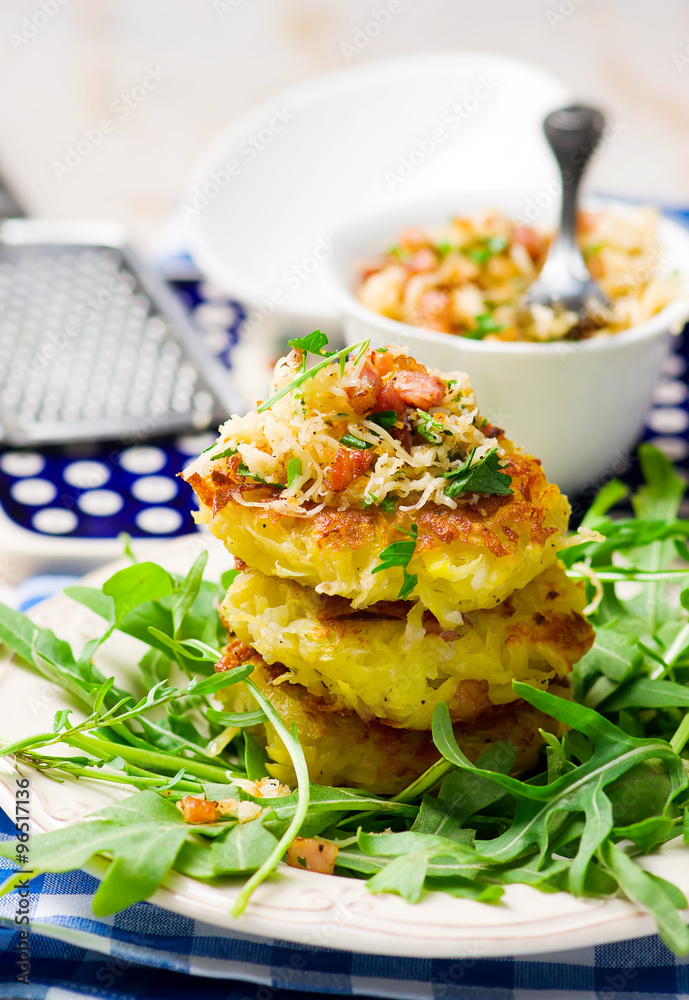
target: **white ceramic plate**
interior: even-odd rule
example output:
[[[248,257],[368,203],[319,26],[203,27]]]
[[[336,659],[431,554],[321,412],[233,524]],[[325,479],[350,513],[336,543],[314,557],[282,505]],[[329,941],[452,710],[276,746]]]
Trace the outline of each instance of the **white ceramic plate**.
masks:
[[[328,257],[330,232],[354,215],[409,199],[483,189],[523,188],[535,195],[558,178],[555,162],[542,135],[541,122],[549,111],[570,101],[566,86],[536,66],[497,54],[456,51],[371,62],[316,78],[280,93],[236,121],[220,135],[201,160],[179,205],[187,224],[191,249],[199,268],[226,291],[257,310],[256,319],[279,318],[284,329],[336,328],[337,312],[319,281],[319,264]]]
[[[239,882],[217,889],[174,874],[152,898],[153,903],[197,920],[247,933],[303,944],[392,956],[479,958],[531,955],[567,951],[654,933],[653,920],[623,900],[579,900],[565,893],[545,894],[524,885],[507,886],[504,901],[497,907],[449,897],[441,893],[429,893],[414,907],[393,895],[370,895],[362,881],[282,867],[277,875],[258,889],[243,916],[235,920],[229,913]],[[3,706],[0,737],[3,742],[50,729],[56,709],[72,706],[67,696],[48,682],[8,659],[0,663],[0,702]],[[31,780],[34,833],[60,828],[121,797],[127,792],[83,779],[58,784],[27,768]],[[98,633],[103,621],[62,594],[33,609],[33,618],[77,646]],[[646,860],[647,869],[675,882],[689,895],[689,848],[671,848]],[[123,679],[136,661],[139,643],[125,636],[117,636],[104,647],[97,661],[101,669]],[[170,570],[185,573],[203,542],[199,537],[170,543],[163,564]],[[0,806],[12,813],[14,801],[13,771],[7,760],[0,762]],[[211,547],[210,572],[217,573],[228,566],[228,557],[218,542]],[[86,577],[87,584],[98,586],[122,564],[114,564]],[[104,870],[104,862],[90,868],[96,875]]]

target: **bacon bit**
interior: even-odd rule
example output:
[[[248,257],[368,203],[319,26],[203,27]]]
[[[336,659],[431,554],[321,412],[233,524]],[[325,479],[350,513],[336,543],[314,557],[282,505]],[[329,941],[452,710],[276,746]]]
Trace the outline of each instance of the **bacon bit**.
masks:
[[[409,251],[414,252],[424,247],[431,247],[432,244],[428,234],[418,227],[410,226],[403,230],[399,239],[399,243],[402,248]]]
[[[233,557],[234,561],[234,569],[235,569],[241,572],[245,571],[249,568],[247,563],[246,563],[238,557]]]
[[[256,798],[264,798],[268,799],[290,795],[291,791],[290,787],[280,783],[278,779],[266,777],[255,782],[251,794]]]
[[[523,245],[529,254],[533,261],[538,261],[544,252],[547,246],[547,241],[542,235],[532,228],[527,226],[516,226],[512,233],[512,242]]]
[[[346,388],[345,390],[350,400],[350,404],[356,413],[363,414],[372,410],[376,404],[377,397],[382,388],[382,380],[376,371],[366,362],[361,371],[357,384]]]
[[[435,251],[430,246],[425,246],[416,251],[409,260],[405,261],[405,265],[409,271],[416,273],[431,271],[437,267],[438,263],[438,257]]]
[[[496,438],[504,434],[504,430],[488,422],[480,426],[481,432],[488,438]]]
[[[249,822],[259,817],[264,811],[257,803],[231,798],[224,800],[215,801],[188,795],[177,802],[177,807],[182,813],[185,822],[196,825],[214,823],[221,817],[227,815],[237,818],[240,824]]]
[[[389,351],[384,351],[378,352],[374,351],[370,356],[370,360],[372,365],[378,374],[383,377],[389,374],[394,370],[396,365],[395,358]]]
[[[256,655],[254,649],[246,644],[239,640],[234,640],[225,647],[222,658],[216,662],[214,668],[215,672],[223,672],[234,668],[246,662]]]
[[[325,483],[327,487],[335,492],[340,492],[344,490],[357,478],[369,469],[373,461],[373,456],[368,450],[352,449],[340,447],[336,453],[332,464],[326,472],[325,477]]]
[[[296,837],[288,849],[286,855],[286,861],[289,866],[327,874],[333,874],[339,847],[326,841],[314,838],[306,838]]]
[[[382,412],[388,410],[394,410],[399,420],[405,416],[405,407],[396,390],[392,384],[389,382],[384,384],[378,395],[375,405],[374,413]]]
[[[401,400],[408,405],[414,406],[427,411],[433,406],[438,406],[442,402],[446,390],[444,382],[436,376],[424,372],[402,371],[394,375],[391,381]]]
[[[449,293],[438,289],[430,289],[422,295],[419,304],[419,311],[423,319],[428,320],[432,322],[437,321],[448,322],[448,312],[451,302]]]
[[[214,801],[208,801],[203,798],[199,798],[189,794],[177,802],[177,807],[182,813],[185,822],[192,824],[207,824],[216,822],[220,815],[218,808],[218,803]]]
[[[379,273],[385,265],[383,261],[378,261],[376,262],[372,262],[363,266],[360,272],[360,279],[362,283],[366,281],[375,274]]]
[[[600,217],[598,213],[580,210],[577,214],[577,232],[584,233],[590,232],[595,229]]]
[[[240,460],[240,454],[235,454],[224,460],[227,463],[226,468],[226,473],[220,472],[219,470],[213,469],[210,477],[212,482],[217,485],[225,485],[229,483],[235,483],[242,482],[243,478],[239,475],[237,471]]]

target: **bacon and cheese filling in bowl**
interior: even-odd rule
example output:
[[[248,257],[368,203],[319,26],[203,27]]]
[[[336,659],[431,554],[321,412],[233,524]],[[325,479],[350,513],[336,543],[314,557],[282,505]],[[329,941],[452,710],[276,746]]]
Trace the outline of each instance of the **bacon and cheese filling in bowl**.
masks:
[[[323,357],[324,336],[305,338],[318,362],[307,371],[304,350],[296,349],[276,366],[272,397],[248,415],[231,417],[221,428],[218,442],[185,470],[184,476],[200,497],[199,521],[205,522],[235,557],[267,575],[290,578],[323,594],[342,596],[357,609],[401,597],[420,601],[447,629],[462,623],[462,613],[495,606],[554,562],[569,516],[569,503],[545,476],[538,461],[514,448],[501,431],[481,419],[467,375],[426,369],[397,346],[370,352],[364,345],[352,359]],[[412,543],[406,563],[398,554]]]
[[[680,286],[677,276],[663,273],[665,254],[660,244],[658,212],[651,207],[626,207],[578,213],[578,241],[591,274],[609,300],[609,307],[596,306],[583,320],[574,312],[542,305],[524,307],[523,296],[543,266],[552,235],[515,222],[496,211],[455,218],[438,227],[405,229],[394,247],[362,264],[358,298],[365,307],[391,318],[415,326],[474,339],[540,342],[583,339],[612,334],[647,321],[676,297]]]
[[[241,643],[230,643],[227,659],[219,664],[221,670],[250,659],[255,666],[250,678],[268,699],[286,724],[296,726],[311,781],[325,785],[348,786],[383,795],[397,795],[440,758],[429,730],[399,730],[377,720],[363,721],[356,713],[338,710],[329,699],[314,697],[301,685],[279,682],[286,670],[279,664],[268,666],[257,653]],[[458,744],[470,760],[476,761],[487,746],[501,742],[511,743],[516,752],[512,774],[521,774],[536,764],[543,741],[541,731],[563,735],[559,723],[521,700],[484,711],[479,719],[452,727]],[[296,780],[289,754],[272,725],[268,722],[252,729],[251,733],[265,748],[270,761],[267,765],[270,776],[293,786]],[[219,695],[228,712],[255,710],[255,702],[241,683],[229,687]],[[565,679],[551,684],[548,691],[565,698],[571,697],[569,682]]]
[[[354,609],[345,599],[324,596],[290,581],[246,569],[235,578],[219,611],[225,626],[242,642],[256,650],[268,665],[281,665],[280,686],[302,685],[312,697],[327,699],[331,711],[355,712],[366,723],[376,720],[388,726],[413,730],[430,730],[435,706],[445,701],[454,723],[474,724],[493,709],[518,700],[511,681],[523,681],[541,688],[564,678],[592,644],[592,630],[582,613],[586,602],[582,586],[570,580],[560,565],[555,564],[493,609],[469,612],[452,631],[444,630],[435,617],[418,602],[382,602],[364,611]]]

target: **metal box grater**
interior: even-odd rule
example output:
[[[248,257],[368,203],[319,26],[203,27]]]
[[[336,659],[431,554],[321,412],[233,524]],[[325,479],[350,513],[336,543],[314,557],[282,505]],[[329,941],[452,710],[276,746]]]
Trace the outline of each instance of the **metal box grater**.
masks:
[[[27,219],[11,219],[0,224],[0,441],[15,446],[101,439],[136,441],[154,435],[214,427],[239,406],[227,371],[209,356],[174,293],[146,268],[127,243],[123,228],[111,223],[66,223]]]

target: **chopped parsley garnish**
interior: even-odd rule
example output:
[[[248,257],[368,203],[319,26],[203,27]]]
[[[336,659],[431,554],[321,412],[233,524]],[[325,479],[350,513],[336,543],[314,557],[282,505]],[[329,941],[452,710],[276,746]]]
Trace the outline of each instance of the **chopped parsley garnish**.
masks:
[[[459,251],[459,247],[453,245],[447,241],[441,241],[436,244],[434,248],[439,257],[442,258],[446,256],[450,253]]]
[[[365,494],[363,498],[362,505],[365,510],[372,506],[377,506],[383,513],[391,513],[394,511],[396,504],[396,498],[392,495],[387,496],[378,503],[374,498],[367,494]]]
[[[287,486],[290,487],[294,484],[295,480],[302,474],[302,464],[300,459],[296,457],[289,458],[287,474]]]
[[[369,415],[368,419],[375,423],[379,426],[388,429],[393,428],[397,421],[397,414],[395,410],[387,410],[374,413]]]
[[[416,432],[431,444],[438,445],[442,444],[442,436],[451,434],[443,425],[430,414],[422,410],[417,410],[416,416],[418,421],[415,428]]]
[[[400,566],[403,570],[403,583],[398,595],[398,599],[407,600],[416,586],[418,579],[416,575],[408,573],[407,568],[416,548],[418,532],[417,524],[412,524],[410,532],[397,527],[402,534],[407,535],[409,540],[402,540],[392,543],[383,550],[379,556],[380,563],[371,571],[374,573]]]
[[[340,440],[341,444],[347,447],[362,450],[366,450],[373,447],[372,443],[361,439],[351,434],[347,433]]]
[[[480,242],[466,253],[476,264],[483,264],[491,258],[504,250],[508,244],[507,238],[503,236],[492,236]]]
[[[322,349],[328,345],[328,339],[326,334],[318,329],[305,337],[301,338],[293,338],[288,341],[288,345],[294,349],[301,350],[306,354],[310,353],[322,357],[330,357],[334,352],[326,352]]]
[[[608,241],[602,240],[590,246],[583,251],[583,256],[585,260],[597,254],[604,248],[608,245]]]
[[[488,452],[472,467],[471,463],[477,449],[475,447],[460,467],[452,472],[445,473],[445,478],[452,480],[445,491],[446,495],[453,499],[462,492],[492,495],[505,495],[512,494],[511,485],[511,477],[502,471],[499,465],[499,457],[495,448]]]
[[[237,454],[237,449],[230,447],[226,449],[226,450],[212,456],[210,456],[210,460],[213,461],[223,458],[229,457]]]
[[[490,333],[495,333],[504,329],[504,326],[496,322],[490,313],[485,313],[476,317],[476,326],[466,331],[464,335],[470,339],[481,339]]]
[[[243,463],[239,463],[237,470],[238,473],[243,476],[251,479],[257,482],[280,490],[285,489],[285,485],[279,483],[271,482],[251,472],[251,470]]]
[[[358,362],[369,347],[370,341],[366,340],[324,357],[322,361],[315,365],[307,371],[302,371],[290,382],[269,399],[262,403],[257,409],[258,414],[263,412],[271,407],[274,403],[302,385],[306,381],[312,378],[329,364],[339,360],[341,376],[343,373],[347,355],[358,350],[357,354],[354,360],[354,365]],[[315,334],[321,331],[314,331]],[[321,337],[326,336],[321,333]],[[305,340],[309,338],[301,338]]]

